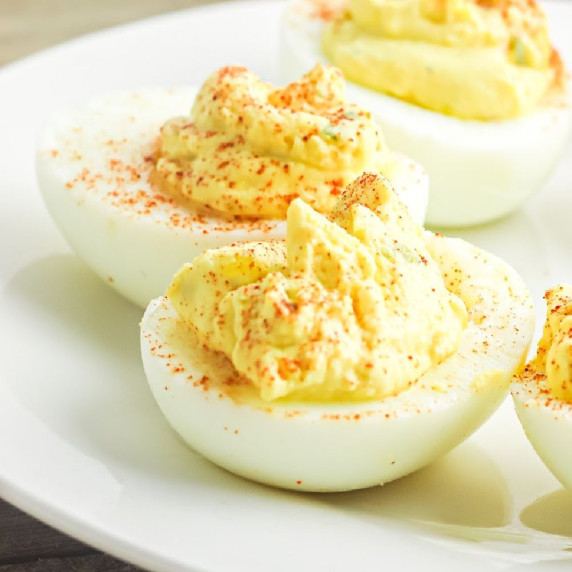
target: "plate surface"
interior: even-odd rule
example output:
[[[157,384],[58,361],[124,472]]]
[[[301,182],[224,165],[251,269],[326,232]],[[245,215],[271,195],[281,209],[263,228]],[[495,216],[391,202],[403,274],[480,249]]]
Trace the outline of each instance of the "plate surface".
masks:
[[[278,570],[357,570],[423,564],[423,570],[531,570],[568,568],[572,560],[572,498],[540,463],[523,435],[509,400],[475,436],[433,466],[384,487],[343,494],[299,494],[262,487],[224,472],[187,449],[165,423],[148,390],[139,357],[138,325],[142,312],[115,294],[73,255],[49,219],[38,193],[34,175],[34,144],[42,123],[55,109],[112,89],[199,83],[214,69],[227,63],[243,63],[270,81],[276,80],[277,42],[281,2],[242,2],[214,6],[160,17],[78,39],[10,66],[0,72],[0,126],[0,317],[0,494],[19,507],[74,536],[141,566],[163,570],[239,571]],[[505,258],[524,276],[536,300],[540,328],[544,311],[541,298],[545,288],[559,281],[572,282],[572,147],[551,182],[518,213],[497,224],[455,233]],[[572,63],[572,5],[562,2],[546,3],[556,41],[567,61]]]

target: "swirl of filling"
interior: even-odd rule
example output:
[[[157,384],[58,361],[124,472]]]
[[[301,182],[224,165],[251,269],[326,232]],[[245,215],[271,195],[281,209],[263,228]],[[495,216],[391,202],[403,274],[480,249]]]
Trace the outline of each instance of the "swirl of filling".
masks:
[[[343,70],[347,77],[359,84],[432,110],[465,119],[500,120],[520,116],[533,110],[553,87],[562,87],[564,73],[561,60],[550,42],[545,14],[534,0],[348,0],[347,5],[324,30],[323,49],[329,59]]]
[[[545,379],[550,393],[557,398],[565,401],[572,402],[572,285],[566,284],[560,284],[546,291],[547,314],[542,337],[538,344],[537,354],[527,367],[528,371]]]
[[[265,83],[244,67],[232,66],[220,69],[207,79],[196,98],[189,117],[174,118],[162,126],[153,177],[161,189],[198,207],[221,214],[273,218],[285,218],[288,206],[294,198],[300,197],[319,212],[329,213],[345,186],[365,170],[384,171],[391,169],[391,162],[382,136],[370,113],[353,104],[346,102],[344,77],[339,69],[318,65],[298,81],[279,89]]]
[[[444,280],[424,241],[422,228],[415,223],[386,181],[376,174],[365,174],[347,188],[328,219],[297,198],[288,209],[286,242],[242,243],[204,252],[176,275],[167,294],[182,320],[194,329],[201,343],[226,355],[236,370],[259,389],[261,398],[267,400],[288,397],[318,401],[376,399],[396,394],[410,386],[424,373],[457,350],[467,320],[467,309],[460,298],[447,290]]]

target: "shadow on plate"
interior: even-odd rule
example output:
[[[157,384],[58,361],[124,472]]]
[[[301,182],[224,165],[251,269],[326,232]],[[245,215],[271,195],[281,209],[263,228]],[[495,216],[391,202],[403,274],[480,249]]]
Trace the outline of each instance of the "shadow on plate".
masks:
[[[560,489],[538,499],[528,506],[521,512],[520,517],[521,522],[530,528],[535,530],[553,535],[558,535],[571,539],[569,551],[572,551],[572,493],[564,489]]]
[[[339,494],[313,495],[321,502],[369,520],[381,529],[388,526],[462,554],[484,556],[498,568],[513,567],[519,570],[569,570],[572,557],[572,494],[560,490],[536,501],[521,513],[521,524],[515,518],[512,495],[507,481],[499,467],[486,452],[474,443],[467,442],[426,468],[401,479],[376,488]]]
[[[376,488],[345,493],[341,495],[326,494],[320,497],[323,501],[344,509],[371,517],[396,518],[403,521],[421,523],[425,526],[433,526],[453,536],[480,541],[481,530],[504,527],[510,521],[512,510],[512,499],[506,480],[496,463],[479,447],[472,443],[465,443],[435,463],[408,476]],[[474,539],[467,536],[476,535]]]
[[[257,486],[219,469],[190,450],[178,437],[164,419],[148,388],[140,357],[139,338],[139,324],[143,311],[123,298],[100,280],[77,257],[70,255],[52,255],[35,261],[22,269],[10,280],[4,293],[4,304],[10,308],[10,326],[15,328],[14,334],[25,340],[23,356],[12,356],[19,364],[7,383],[22,405],[44,423],[47,429],[81,453],[102,462],[118,481],[122,481],[124,470],[135,471],[144,478],[159,478],[183,485],[191,479],[195,485],[203,483],[208,487],[241,488]]]

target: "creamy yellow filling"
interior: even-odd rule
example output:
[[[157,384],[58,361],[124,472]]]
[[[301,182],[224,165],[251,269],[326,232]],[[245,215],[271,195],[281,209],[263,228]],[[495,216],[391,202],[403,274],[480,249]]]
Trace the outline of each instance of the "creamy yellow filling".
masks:
[[[283,88],[276,88],[263,82],[253,73],[242,67],[232,66],[223,68],[212,75],[200,89],[189,117],[173,118],[162,127],[153,178],[164,190],[205,209],[223,214],[277,218],[285,218],[289,203],[298,196],[319,212],[327,213],[332,209],[344,187],[365,170],[391,171],[391,162],[380,131],[370,113],[346,101],[344,79],[341,72],[334,68],[318,65],[301,79]]]
[[[572,285],[561,284],[547,291],[545,296],[547,304],[547,318],[544,326],[543,335],[538,345],[538,354],[531,364],[536,371],[545,372],[549,390],[556,398],[572,402]]]
[[[288,209],[286,242],[244,243],[204,253],[177,274],[168,291],[168,296],[181,318],[195,330],[200,341],[210,348],[224,353],[237,371],[259,389],[262,399],[269,400],[285,397],[310,400],[377,399],[400,392],[412,384],[424,373],[456,350],[467,321],[467,310],[462,300],[447,290],[437,264],[432,260],[424,241],[421,227],[414,222],[386,181],[379,176],[371,174],[362,176],[347,188],[328,219],[299,199],[293,201]]]
[[[326,28],[323,38],[323,49],[331,61],[342,69],[348,78],[360,84],[426,108],[465,119],[498,120],[520,116],[533,110],[562,74],[561,63],[550,43],[546,18],[535,0],[349,0],[347,6]]]

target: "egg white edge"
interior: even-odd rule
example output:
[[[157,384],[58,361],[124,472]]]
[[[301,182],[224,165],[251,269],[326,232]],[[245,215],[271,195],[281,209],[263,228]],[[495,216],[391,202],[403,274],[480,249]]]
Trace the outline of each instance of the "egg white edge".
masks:
[[[572,490],[572,460],[570,452],[572,451],[572,404],[558,399],[550,395],[547,391],[543,391],[540,383],[525,371],[519,376],[515,377],[515,381],[511,386],[511,392],[516,412],[525,433],[532,446],[545,465],[564,486]]]

